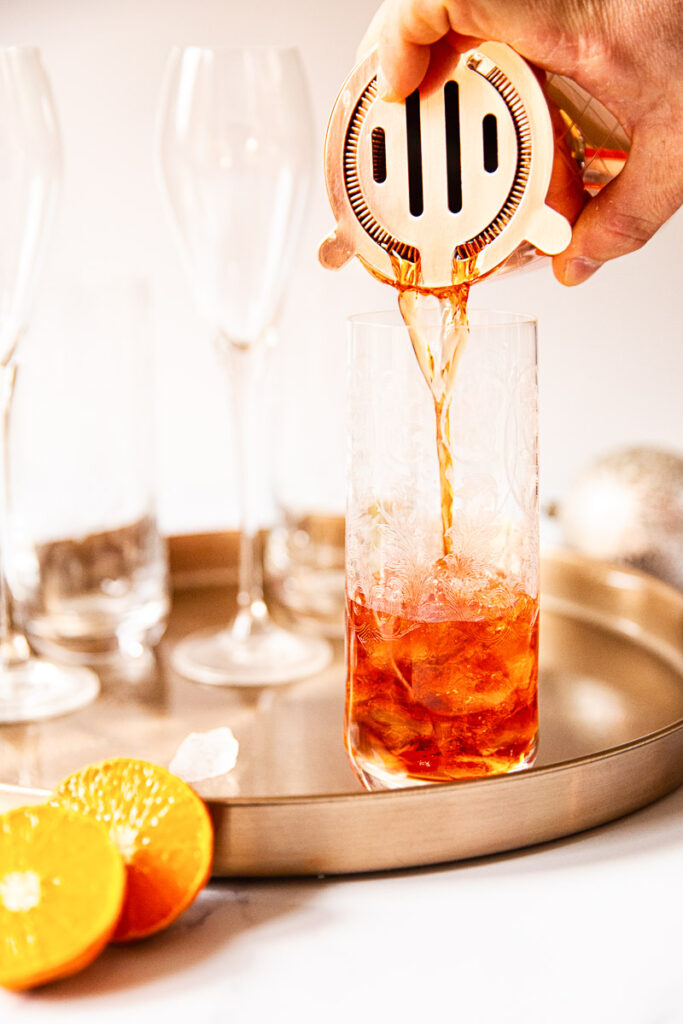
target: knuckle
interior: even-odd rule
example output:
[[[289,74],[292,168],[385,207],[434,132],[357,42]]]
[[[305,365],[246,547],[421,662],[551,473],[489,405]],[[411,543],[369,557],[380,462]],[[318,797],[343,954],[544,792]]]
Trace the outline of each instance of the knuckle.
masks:
[[[629,249],[641,247],[650,239],[660,225],[657,219],[622,209],[611,209],[606,222],[606,227],[614,239]]]

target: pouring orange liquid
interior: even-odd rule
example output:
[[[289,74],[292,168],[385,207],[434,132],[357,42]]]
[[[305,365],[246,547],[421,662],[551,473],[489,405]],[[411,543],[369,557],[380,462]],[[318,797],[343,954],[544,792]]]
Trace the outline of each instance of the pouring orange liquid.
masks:
[[[423,578],[418,587],[408,574],[384,568],[370,594],[346,592],[347,683],[345,743],[357,775],[369,787],[444,781],[507,772],[532,762],[537,734],[538,597],[527,592],[520,581],[453,549],[452,528],[454,520],[454,454],[451,442],[450,417],[458,366],[468,340],[467,304],[474,268],[459,266],[452,288],[435,293],[441,313],[439,352],[429,346],[429,334],[420,330],[419,266],[395,263],[400,312],[408,328],[417,360],[434,399],[435,441],[439,467],[443,556],[430,567],[427,589]],[[415,603],[414,593],[429,591],[429,600]]]

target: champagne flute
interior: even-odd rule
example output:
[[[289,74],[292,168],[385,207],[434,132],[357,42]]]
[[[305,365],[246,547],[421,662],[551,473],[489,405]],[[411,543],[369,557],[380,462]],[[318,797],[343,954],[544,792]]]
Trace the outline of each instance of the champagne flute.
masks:
[[[9,590],[7,580],[9,562],[8,491],[8,434],[17,363],[17,349],[33,304],[37,280],[61,182],[61,150],[58,126],[49,83],[37,48],[28,46],[0,47],[0,531],[0,722],[27,722],[75,710],[95,698],[100,687],[96,674],[82,667],[61,667],[31,656],[24,638],[12,631]]]
[[[256,473],[255,435],[265,411],[264,374],[268,343],[286,284],[308,197],[312,148],[311,109],[303,70],[297,50],[271,47],[225,49],[190,47],[171,52],[162,88],[158,125],[158,172],[170,214],[179,235],[199,312],[214,330],[219,360],[227,375],[231,390],[241,534],[237,613],[225,628],[199,631],[182,640],[173,651],[173,665],[180,674],[195,681],[220,685],[257,685],[283,683],[319,671],[330,659],[330,646],[322,639],[300,635],[273,623],[264,600],[261,563],[258,554],[258,524],[254,498]]]

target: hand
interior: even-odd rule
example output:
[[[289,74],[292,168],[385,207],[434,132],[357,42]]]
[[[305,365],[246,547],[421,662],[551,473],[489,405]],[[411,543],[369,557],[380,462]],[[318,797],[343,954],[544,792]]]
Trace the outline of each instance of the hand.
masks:
[[[572,78],[616,116],[632,139],[631,151],[622,172],[578,213],[569,247],[553,259],[554,273],[563,284],[576,285],[590,277],[604,262],[640,248],[683,203],[683,4],[678,0],[384,0],[359,47],[362,54],[378,42],[384,99],[403,99],[421,84],[426,87],[454,50],[468,49],[478,40],[506,41],[537,67]]]

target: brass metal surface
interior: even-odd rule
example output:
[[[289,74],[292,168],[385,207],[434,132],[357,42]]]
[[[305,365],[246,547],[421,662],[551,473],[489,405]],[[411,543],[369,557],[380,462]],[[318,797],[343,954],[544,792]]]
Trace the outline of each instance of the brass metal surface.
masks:
[[[378,53],[372,49],[348,75],[333,106],[325,142],[325,177],[336,228],[320,245],[319,258],[324,267],[337,270],[355,254],[383,280],[395,281],[397,259],[420,267],[420,286],[428,290],[453,287],[454,261],[475,261],[476,277],[485,276],[503,263],[525,241],[545,253],[559,253],[568,244],[572,231],[567,219],[545,204],[553,163],[554,148],[553,129],[546,99],[530,66],[512,48],[500,42],[485,41],[458,58],[438,87],[420,95],[420,194],[424,193],[424,205],[416,212],[408,201],[411,176],[406,158],[408,100],[401,104],[382,101],[377,88]],[[448,207],[448,148],[444,126],[447,122],[444,87],[457,82],[460,99],[460,128],[463,139],[458,158],[458,174],[462,194],[459,209]],[[481,139],[483,117],[487,112],[496,117],[499,138],[495,174],[486,171],[482,162]],[[373,130],[380,130],[386,135],[386,175],[378,181],[373,173]]]
[[[209,802],[216,829],[215,875],[276,875],[346,873],[408,867],[491,854],[565,836],[618,818],[668,793],[683,782],[683,595],[654,579],[565,552],[549,553],[543,560],[542,584],[540,748],[535,768],[507,776],[377,793],[363,792],[350,771],[342,743],[344,684],[343,651],[339,643],[334,664],[317,678],[275,690],[243,691],[196,685],[176,677],[167,666],[172,642],[196,626],[224,622],[232,610],[235,537],[221,534],[171,539],[171,564],[177,586],[169,629],[155,660],[125,672],[120,665],[102,678],[102,697],[87,709],[49,722],[0,728],[0,810],[41,799],[68,771],[110,755],[138,756],[166,765],[186,734],[229,724],[241,744],[237,767],[231,775],[196,786]]]

